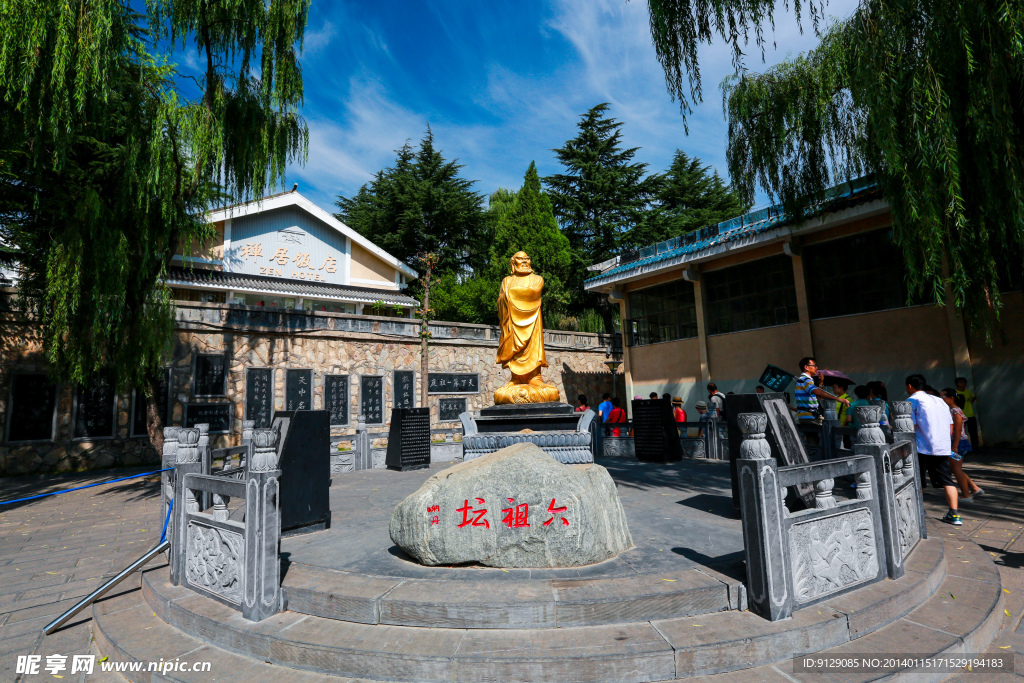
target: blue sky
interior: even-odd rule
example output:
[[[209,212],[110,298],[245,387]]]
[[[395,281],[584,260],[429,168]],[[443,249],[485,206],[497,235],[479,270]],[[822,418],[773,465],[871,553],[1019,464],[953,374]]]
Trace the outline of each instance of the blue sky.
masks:
[[[336,194],[353,195],[376,171],[394,161],[394,150],[408,138],[418,141],[429,123],[446,158],[459,158],[466,178],[478,180],[476,189],[487,196],[498,187],[518,188],[530,160],[535,160],[541,176],[561,171],[550,150],[575,135],[579,115],[598,102],[611,102],[611,115],[623,122],[624,144],[641,148],[636,157],[658,172],[666,168],[677,146],[727,175],[725,160],[726,130],[718,83],[733,71],[730,52],[723,43],[701,48],[705,100],[690,117],[687,137],[677,104],[670,99],[651,42],[646,1],[640,0],[543,0],[539,1],[477,0],[350,2],[314,0],[302,60],[306,96],[303,112],[311,133],[307,164],[289,168],[286,188],[295,182],[310,199],[331,211]],[[802,36],[791,14],[778,13],[775,33],[768,33],[767,65],[814,46],[818,42],[806,22]],[[831,0],[827,13],[841,18],[850,15],[857,0]],[[761,54],[752,45],[747,68],[762,70]]]

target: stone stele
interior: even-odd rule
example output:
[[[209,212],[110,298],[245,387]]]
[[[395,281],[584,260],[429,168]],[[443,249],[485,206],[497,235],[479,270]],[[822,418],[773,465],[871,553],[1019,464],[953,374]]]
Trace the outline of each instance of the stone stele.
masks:
[[[449,468],[433,476],[395,508],[390,523],[390,537],[405,552],[425,566],[473,563],[496,567],[572,567],[602,562],[634,546],[614,482],[606,469],[596,464],[566,465],[558,462],[531,443],[520,443]]]

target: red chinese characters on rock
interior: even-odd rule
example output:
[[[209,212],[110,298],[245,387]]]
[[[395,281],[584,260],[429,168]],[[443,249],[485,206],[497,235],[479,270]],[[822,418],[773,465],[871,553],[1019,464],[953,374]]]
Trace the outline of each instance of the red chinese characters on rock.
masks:
[[[467,526],[483,526],[489,529],[489,521],[484,518],[487,513],[487,509],[483,508],[475,509],[470,505],[468,500],[464,500],[464,506],[457,509],[457,511],[462,513],[462,522],[457,526],[460,528]],[[485,504],[485,500],[481,498],[475,498],[479,506]]]
[[[440,521],[439,517],[440,507],[439,505],[434,505],[427,508],[427,514],[432,515],[430,521],[430,525],[439,525]]]
[[[530,527],[528,520],[529,508],[529,504],[519,504],[503,510],[504,516],[502,521],[508,528],[515,528]],[[515,498],[506,498],[510,504],[515,504]]]
[[[556,518],[560,518],[563,525],[569,526],[569,522],[561,513],[567,512],[567,507],[564,506],[560,507],[556,507],[555,499],[552,499],[550,505],[549,503],[548,512],[553,516],[542,524],[547,527],[554,522]]]

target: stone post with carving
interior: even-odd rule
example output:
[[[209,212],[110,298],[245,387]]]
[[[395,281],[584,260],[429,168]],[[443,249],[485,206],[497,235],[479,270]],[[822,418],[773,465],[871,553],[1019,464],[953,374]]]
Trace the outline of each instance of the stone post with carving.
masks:
[[[878,501],[882,523],[882,533],[889,579],[900,578],[905,572],[899,537],[899,522],[895,491],[893,461],[891,449],[880,426],[880,421],[883,409],[881,404],[855,407],[856,419],[859,425],[853,450],[857,455],[871,455],[875,462],[875,476]]]
[[[361,414],[357,416],[357,431],[356,438],[353,444],[354,455],[353,460],[355,470],[372,469],[373,465],[371,447],[371,440],[365,422],[365,416]]]
[[[912,414],[912,405],[910,401],[893,401],[891,405],[892,411],[892,418],[891,422],[894,441],[897,444],[903,441],[909,442],[911,454],[908,458],[904,458],[902,470],[904,476],[914,475],[918,505],[918,517],[920,521],[920,530],[921,538],[927,538],[926,517],[923,505],[922,482],[924,475],[919,460],[916,441],[916,434]]]
[[[784,492],[779,483],[776,461],[771,456],[770,448],[765,438],[767,415],[763,413],[742,413],[737,416],[737,423],[743,438],[737,463],[742,524],[747,573],[747,593],[750,609],[767,619],[774,621],[791,616],[794,604],[791,572],[789,568],[783,528],[785,515]]]
[[[271,429],[254,429],[252,433],[252,454],[246,477],[245,547],[242,614],[248,620],[259,621],[281,611],[282,600],[279,549],[281,532],[280,503],[280,480],[281,472],[278,468],[278,445],[279,433]]]
[[[209,423],[198,423],[196,426],[200,432],[198,447],[200,455],[200,460],[202,464],[202,473],[207,474],[212,474],[212,465],[210,445]],[[202,510],[208,509],[212,504],[210,497],[205,491],[200,498],[200,505]]]
[[[252,434],[255,428],[255,420],[244,420],[243,425],[240,445],[249,447],[246,454],[240,457],[240,466],[247,468],[248,464],[251,460],[253,452],[252,445]]]
[[[178,443],[176,461],[174,465],[175,483],[174,498],[175,502],[172,520],[174,527],[174,539],[171,550],[170,573],[171,582],[178,586],[184,573],[184,566],[186,555],[186,529],[187,519],[186,512],[199,510],[199,502],[191,491],[186,491],[183,486],[185,474],[204,472],[199,449],[200,429],[181,427],[178,432]]]
[[[167,519],[167,539],[173,543],[173,525],[168,518],[168,508],[174,499],[174,471],[161,472],[161,525]],[[161,457],[161,469],[174,468],[178,446],[179,426],[163,427],[164,440]]]

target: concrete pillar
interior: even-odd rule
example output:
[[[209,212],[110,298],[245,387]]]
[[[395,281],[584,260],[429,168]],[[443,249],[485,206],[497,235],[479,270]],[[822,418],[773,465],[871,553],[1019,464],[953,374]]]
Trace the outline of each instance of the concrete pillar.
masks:
[[[627,415],[629,419],[632,419],[632,406],[631,399],[634,394],[631,365],[631,346],[626,344],[626,340],[629,311],[627,302],[624,295],[617,291],[609,295],[610,301],[613,301],[612,296],[618,295],[618,301],[620,316],[622,323],[622,347],[623,361],[622,370],[624,378],[625,394],[623,398],[626,404]],[[611,393],[615,393],[613,384]]]
[[[814,357],[813,341],[810,324],[809,308],[807,298],[806,285],[802,255],[797,247],[791,241],[784,244],[784,251],[791,257],[793,266],[795,292],[798,311],[802,356]]]
[[[702,384],[705,384],[711,380],[707,347],[707,338],[703,280],[703,275],[691,268],[684,271],[684,278],[693,282],[696,311],[698,339],[699,358]]]

